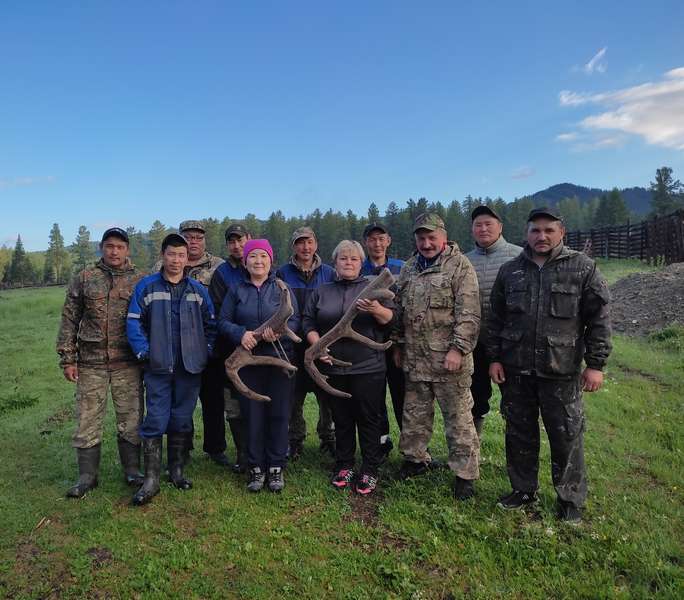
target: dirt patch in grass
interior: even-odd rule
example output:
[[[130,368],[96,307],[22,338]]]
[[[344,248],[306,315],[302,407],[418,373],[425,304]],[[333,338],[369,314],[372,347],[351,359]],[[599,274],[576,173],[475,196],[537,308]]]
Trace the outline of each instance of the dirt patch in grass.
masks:
[[[666,389],[670,389],[674,386],[670,383],[662,380],[653,374],[640,369],[631,367],[619,362],[614,362],[614,366],[620,370],[623,375],[630,377],[638,377],[654,383],[659,386]]]
[[[365,497],[355,493],[349,493],[349,503],[351,510],[349,516],[349,520],[356,521],[361,523],[366,526],[370,526],[374,527],[378,525],[379,519],[379,506],[382,500],[380,493],[377,489],[373,494]]]
[[[105,547],[92,547],[85,552],[92,558],[92,565],[94,569],[100,568],[110,562],[113,558],[112,551]]]

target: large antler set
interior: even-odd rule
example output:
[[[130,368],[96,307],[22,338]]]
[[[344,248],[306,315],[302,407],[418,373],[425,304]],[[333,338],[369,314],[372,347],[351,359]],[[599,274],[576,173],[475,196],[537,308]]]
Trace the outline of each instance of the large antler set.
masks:
[[[367,287],[362,290],[337,324],[306,350],[304,360],[304,365],[307,371],[318,386],[331,395],[347,398],[352,397],[348,393],[338,390],[327,383],[328,376],[322,374],[315,365],[314,361],[328,355],[328,347],[338,340],[344,338],[349,338],[377,350],[385,350],[391,346],[391,342],[380,343],[358,333],[352,327],[352,322],[359,312],[356,304],[359,299],[375,300],[392,299],[395,295],[389,288],[396,280],[388,269],[384,269],[381,273],[371,281]],[[351,366],[352,363],[340,360],[330,356],[333,364],[339,366]]]
[[[247,398],[259,401],[271,401],[270,397],[259,394],[248,388],[240,378],[238,372],[242,367],[250,365],[277,366],[294,373],[298,369],[285,359],[268,356],[254,356],[251,351],[246,350],[243,346],[239,345],[225,361],[225,367],[227,375],[237,391]],[[288,288],[281,280],[275,279],[280,291],[280,304],[278,310],[265,322],[252,332],[258,342],[263,338],[263,333],[266,328],[270,327],[275,334],[285,335],[296,343],[303,341],[287,325],[288,320],[294,313]]]

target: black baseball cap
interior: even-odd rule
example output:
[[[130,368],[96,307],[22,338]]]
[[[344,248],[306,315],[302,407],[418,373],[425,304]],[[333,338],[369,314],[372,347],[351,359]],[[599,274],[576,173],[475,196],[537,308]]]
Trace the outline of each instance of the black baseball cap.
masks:
[[[540,207],[534,209],[530,211],[527,221],[528,223],[540,217],[545,217],[557,221],[563,221],[563,219],[559,212],[555,209],[550,208],[546,207]]]
[[[502,223],[501,217],[493,209],[485,205],[481,205],[472,210],[471,217],[471,221],[473,221],[479,216],[484,215],[488,215],[493,217]]]
[[[375,221],[368,224],[364,229],[363,234],[363,238],[365,239],[369,236],[372,231],[377,230],[381,231],[382,233],[389,234],[389,232],[385,225],[377,221]]]
[[[124,229],[117,227],[113,227],[106,230],[103,235],[101,239],[101,245],[108,237],[117,237],[119,238],[128,244],[129,242],[129,237],[127,233]]]
[[[170,233],[164,238],[162,242],[161,247],[162,252],[169,246],[177,247],[182,246],[188,248],[188,243],[186,239],[181,235],[177,233]]]
[[[248,231],[242,224],[238,223],[233,223],[226,229],[225,234],[225,240],[228,241],[231,236],[235,236],[242,237],[249,235]]]

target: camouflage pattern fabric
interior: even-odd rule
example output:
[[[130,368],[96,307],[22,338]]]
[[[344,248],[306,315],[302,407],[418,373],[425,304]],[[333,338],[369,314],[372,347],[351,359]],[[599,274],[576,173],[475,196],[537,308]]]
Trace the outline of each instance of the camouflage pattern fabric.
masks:
[[[479,441],[474,425],[471,411],[473,402],[470,390],[470,377],[458,374],[447,381],[433,382],[407,380],[403,411],[403,422],[399,448],[404,460],[412,462],[429,462],[431,458],[427,451],[433,431],[434,413],[434,399],[439,405],[444,419],[445,435],[449,451],[448,466],[455,474],[463,479],[472,480],[479,478]]]
[[[77,426],[73,439],[73,448],[89,448],[102,442],[103,428],[108,394],[110,390],[115,412],[118,436],[135,445],[140,445],[138,429],[142,419],[143,409],[143,392],[142,373],[139,366],[135,365],[116,369],[79,366],[79,376],[76,389],[76,408]]]
[[[127,262],[122,270],[114,270],[106,265],[100,260],[94,268],[84,270],[74,277],[67,291],[56,346],[62,368],[67,365],[96,365],[112,367],[135,363],[136,360],[128,343],[126,332],[126,319],[130,297],[137,282],[143,277],[143,273]]]
[[[184,270],[184,275],[198,281],[208,288],[214,271],[225,261],[221,258],[205,252],[201,260],[197,265],[191,266],[186,266]],[[160,271],[162,267],[162,261],[160,260],[155,263],[153,271]],[[216,310],[220,310],[219,306]]]

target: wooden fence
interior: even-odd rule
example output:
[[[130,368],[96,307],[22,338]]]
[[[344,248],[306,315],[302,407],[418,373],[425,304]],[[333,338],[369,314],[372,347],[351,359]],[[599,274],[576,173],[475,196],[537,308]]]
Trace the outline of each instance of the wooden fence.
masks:
[[[684,210],[679,210],[670,215],[649,220],[638,223],[592,229],[588,231],[567,231],[565,243],[570,247],[596,257],[613,258],[629,258],[645,260],[650,264],[684,262]]]

